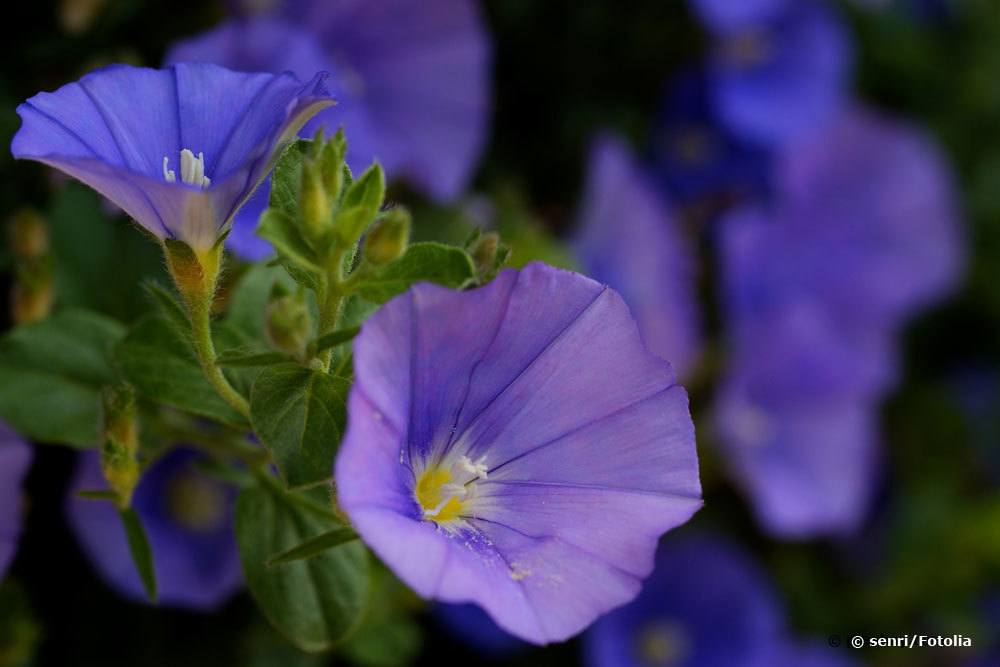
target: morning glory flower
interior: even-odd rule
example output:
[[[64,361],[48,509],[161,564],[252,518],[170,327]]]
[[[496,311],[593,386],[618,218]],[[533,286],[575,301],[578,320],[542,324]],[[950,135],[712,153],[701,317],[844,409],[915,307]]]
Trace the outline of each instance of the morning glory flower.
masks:
[[[703,536],[686,536],[660,546],[655,571],[636,600],[600,619],[585,635],[584,653],[588,667],[775,667],[785,648],[783,611],[770,581],[742,550],[719,537]]]
[[[20,536],[22,519],[21,487],[30,466],[33,457],[30,445],[4,423],[0,422],[0,580],[4,576],[14,557]]]
[[[713,37],[709,65],[713,105],[721,121],[738,136],[763,146],[780,146],[807,135],[837,114],[847,95],[853,54],[848,33],[833,9],[821,0],[727,2],[728,9],[721,11],[723,0],[691,0]]]
[[[506,270],[484,288],[462,292],[420,283],[382,307],[364,325],[354,344],[355,382],[350,393],[348,430],[339,452],[335,472],[339,503],[363,539],[403,581],[425,598],[479,604],[505,631],[533,643],[560,641],[576,634],[600,615],[636,596],[652,568],[656,541],[665,532],[685,522],[702,504],[693,429],[685,390],[677,384],[670,365],[647,351],[623,301],[614,291],[580,275],[534,263],[520,271]]]
[[[696,253],[670,206],[649,181],[624,144],[617,138],[605,135],[595,141],[590,153],[588,175],[578,223],[577,250],[587,275],[608,284],[622,295],[636,319],[645,344],[654,353],[671,362],[682,378],[696,361],[700,344],[700,325],[696,289]]]
[[[175,449],[153,464],[144,474],[134,493],[132,505],[144,525],[153,553],[160,604],[199,610],[211,610],[223,603],[242,586],[243,579],[232,526],[235,497],[231,488],[196,469],[197,453],[187,449]],[[121,521],[114,506],[110,502],[85,499],[76,495],[77,491],[106,489],[97,453],[88,452],[80,456],[66,505],[68,520],[84,552],[100,575],[123,596],[139,602],[148,601],[131,556]]]
[[[305,1],[276,3],[274,15],[231,20],[204,34],[176,44],[167,55],[167,62],[196,61],[211,62],[241,71],[294,72],[305,79],[319,70],[329,70],[337,108],[319,116],[302,132],[311,134],[322,124],[330,133],[343,125],[348,139],[347,162],[356,174],[377,158],[390,177],[402,177],[436,200],[450,200],[463,193],[486,140],[490,101],[490,40],[475,4],[468,0],[435,0],[418,3],[402,0],[376,3]],[[249,260],[268,255],[269,246],[251,235],[260,213],[266,206],[267,191],[263,190],[236,221],[232,249]]]
[[[683,206],[698,205],[709,214],[736,201],[742,201],[762,195],[768,191],[771,159],[770,151],[748,143],[733,135],[719,120],[711,103],[709,86],[704,73],[688,70],[672,80],[657,118],[650,153],[657,175],[674,200]]]
[[[13,156],[46,163],[86,183],[126,211],[142,227],[160,239],[180,238],[196,250],[208,250],[224,234],[235,214],[270,170],[279,152],[313,114],[332,104],[321,73],[305,84],[290,74],[242,74],[208,64],[180,64],[160,70],[116,65],[97,70],[51,93],[41,92],[17,107],[23,123],[12,142]]]

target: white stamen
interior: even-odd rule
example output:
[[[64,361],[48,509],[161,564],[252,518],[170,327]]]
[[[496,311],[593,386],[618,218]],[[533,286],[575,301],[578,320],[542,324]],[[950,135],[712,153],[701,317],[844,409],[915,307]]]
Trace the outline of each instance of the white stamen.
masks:
[[[211,184],[211,179],[205,175],[204,153],[199,152],[196,158],[192,151],[185,148],[180,151],[180,169],[182,182],[202,188],[208,188]],[[165,156],[163,160],[163,174],[166,181],[172,183],[176,182],[176,172],[169,169],[169,159]]]
[[[477,462],[473,463],[469,457],[463,455],[459,458],[458,467],[462,470],[473,475],[477,479],[487,479],[489,467],[485,464],[485,456],[481,457]]]

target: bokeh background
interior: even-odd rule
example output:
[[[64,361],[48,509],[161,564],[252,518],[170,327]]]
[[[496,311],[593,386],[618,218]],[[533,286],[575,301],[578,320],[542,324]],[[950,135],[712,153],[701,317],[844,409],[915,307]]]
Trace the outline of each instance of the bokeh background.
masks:
[[[538,259],[588,272],[642,298],[649,284],[663,285],[662,265],[681,260],[691,269],[677,279],[699,311],[699,352],[685,372],[698,434],[706,506],[681,533],[721,535],[758,569],[781,605],[789,635],[826,646],[832,635],[960,634],[973,638],[974,649],[833,649],[824,659],[881,665],[1000,665],[1000,5],[993,0],[894,0],[821,3],[843,32],[844,70],[828,76],[832,92],[814,91],[828,73],[820,32],[791,39],[792,26],[760,23],[747,40],[727,40],[728,33],[683,0],[620,3],[507,0],[477,4],[490,43],[488,128],[464,193],[435,202],[403,178],[394,183],[389,198],[412,207],[418,237],[460,242],[475,225],[496,229],[512,247],[512,264]],[[843,184],[866,179],[869,163],[841,164],[832,188],[857,225],[880,224],[880,206],[899,213],[876,242],[861,233],[837,242],[877,245],[891,259],[896,248],[922,248],[882,279],[905,287],[938,272],[945,276],[879,334],[880,355],[894,358],[891,380],[858,390],[850,400],[864,401],[866,428],[853,431],[823,411],[807,413],[798,437],[807,439],[813,420],[828,419],[819,466],[844,474],[813,473],[831,494],[861,494],[860,509],[833,528],[808,524],[785,531],[763,512],[752,484],[778,482],[739,463],[719,409],[733,376],[764,386],[811,387],[840,381],[857,357],[853,347],[831,361],[823,340],[839,341],[878,284],[848,285],[816,340],[795,340],[819,360],[746,379],[733,369],[773,353],[766,342],[783,334],[749,312],[751,334],[736,333],[730,283],[743,280],[720,251],[735,212],[759,202],[779,237],[809,224],[826,225],[829,200],[820,200],[803,223],[781,226],[773,170],[802,144],[820,140],[842,105],[874,108],[941,152],[936,176],[908,175],[909,160],[892,163],[867,192]],[[578,664],[585,658],[582,641],[537,650],[493,642],[401,593],[413,621],[382,631],[376,642],[386,651],[356,648],[336,657],[301,656],[270,630],[245,592],[212,614],[153,607],[124,601],[98,577],[77,546],[62,508],[76,453],[41,445],[25,487],[25,529],[18,555],[0,590],[0,665],[267,665],[500,663],[529,665]],[[0,52],[0,136],[6,146],[19,125],[14,107],[39,90],[51,90],[100,65],[117,62],[158,66],[175,42],[212,28],[231,16],[237,3],[123,0],[40,0],[6,8]],[[56,306],[87,305],[129,322],[150,307],[137,284],[162,272],[156,247],[84,189],[1,153],[0,158],[0,219],[13,219],[27,207],[40,213],[50,229]],[[713,79],[731,63],[750,68],[787,48],[774,70],[741,90],[746,97],[772,86],[802,84],[800,93],[772,100],[767,119],[793,118],[808,102],[831,107],[792,139],[749,141],[721,118],[713,95]],[[641,194],[661,202],[651,215],[686,251],[658,253],[655,240],[617,248],[637,213],[629,193],[638,178]],[[587,186],[598,136],[627,148],[628,167],[606,203]],[[803,246],[749,257],[749,276],[767,273],[778,284],[794,284]],[[5,246],[0,309],[8,326],[19,259]],[[906,206],[954,185],[954,207],[942,212]],[[604,226],[596,246],[615,250],[597,261],[580,235],[586,222]],[[849,134],[836,148],[864,153],[867,136]],[[848,275],[866,261],[884,265],[877,254],[841,268]],[[681,664],[653,651],[649,666]],[[887,182],[897,200],[879,195]],[[851,259],[852,247],[831,249]],[[634,264],[650,272],[615,270]],[[694,79],[696,93],[679,94]]]

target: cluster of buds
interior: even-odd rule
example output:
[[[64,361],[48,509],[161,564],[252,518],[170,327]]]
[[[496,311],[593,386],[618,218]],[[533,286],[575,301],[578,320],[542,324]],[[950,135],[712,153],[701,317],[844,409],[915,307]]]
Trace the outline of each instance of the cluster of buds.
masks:
[[[45,318],[51,310],[53,302],[53,282],[48,230],[42,217],[33,210],[24,209],[14,215],[9,224],[9,243],[15,263],[15,277],[11,293],[11,317],[15,324],[29,323]]]
[[[128,385],[106,388],[102,395],[102,430],[101,465],[104,476],[115,496],[115,503],[122,509],[130,506],[132,495],[140,477],[140,469],[138,460],[139,438],[135,391]]]

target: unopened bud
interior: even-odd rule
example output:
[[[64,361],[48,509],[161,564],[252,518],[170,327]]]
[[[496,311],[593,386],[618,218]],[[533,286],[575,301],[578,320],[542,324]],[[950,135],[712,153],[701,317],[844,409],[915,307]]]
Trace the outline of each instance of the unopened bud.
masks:
[[[129,507],[131,498],[140,476],[138,457],[139,442],[134,389],[127,385],[122,386],[106,388],[102,395],[103,421],[103,443],[101,451],[101,464],[104,477],[117,496],[117,504],[121,507]]]
[[[107,0],[60,0],[58,15],[60,26],[67,32],[74,35],[82,34],[89,29],[98,15],[107,3]]]
[[[327,192],[333,201],[339,201],[344,182],[345,160],[347,144],[342,127],[332,138],[322,144],[319,153],[319,162],[321,166],[322,179]]]
[[[469,248],[469,252],[477,271],[480,282],[485,282],[491,280],[506,260],[509,254],[509,248],[501,243],[499,235],[495,232],[488,232],[479,237]]]
[[[14,214],[9,224],[9,234],[11,249],[18,261],[31,261],[39,259],[47,255],[49,248],[49,235],[43,218],[37,213],[30,209],[23,209]]]
[[[300,210],[307,235],[313,239],[322,239],[331,226],[332,200],[324,184],[321,166],[316,160],[305,159],[302,166],[299,195]]]
[[[306,349],[312,329],[310,312],[303,294],[283,294],[274,291],[266,311],[266,320],[265,333],[270,344],[275,348],[299,358],[304,358]]]
[[[383,217],[372,226],[365,238],[363,249],[363,256],[366,261],[375,266],[379,266],[390,262],[400,257],[406,250],[409,240],[411,224],[410,214],[403,208],[393,208],[385,213]]]
[[[52,309],[54,297],[53,287],[50,275],[43,278],[23,281],[18,278],[11,290],[11,313],[12,321],[18,325],[39,321],[47,317]]]

